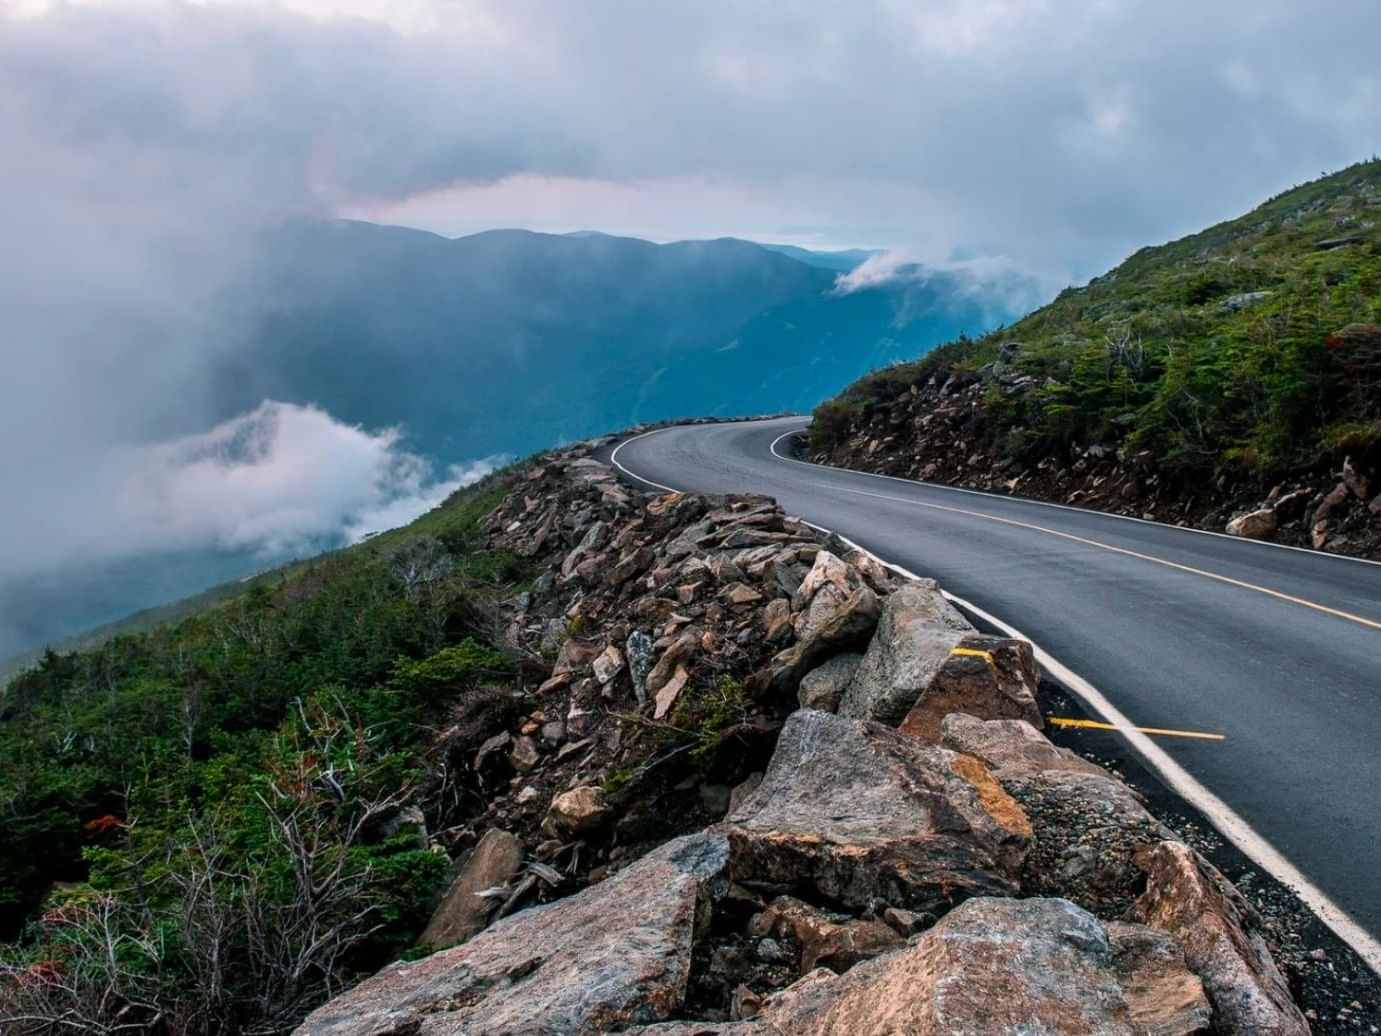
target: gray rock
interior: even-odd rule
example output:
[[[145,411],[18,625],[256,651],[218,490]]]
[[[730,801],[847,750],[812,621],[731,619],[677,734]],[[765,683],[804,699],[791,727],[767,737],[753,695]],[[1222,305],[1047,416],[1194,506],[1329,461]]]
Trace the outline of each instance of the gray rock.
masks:
[[[727,841],[716,835],[695,835],[673,841],[609,879],[567,899],[528,910],[501,921],[464,944],[417,961],[394,964],[313,1012],[297,1030],[298,1036],[379,1036],[386,1033],[414,1036],[526,1036],[530,1034],[592,1034],[668,1018],[684,1002],[695,926],[722,882],[728,855]]]
[[[1219,311],[1226,313],[1236,312],[1258,305],[1271,295],[1270,291],[1254,291],[1235,294],[1229,297],[1220,304]]]
[[[738,810],[749,797],[755,793],[762,783],[763,773],[754,771],[739,784],[733,787],[730,793],[728,805],[728,812],[732,813]]]
[[[863,656],[856,653],[844,653],[838,655],[807,673],[802,679],[798,692],[798,700],[801,707],[832,712],[837,710],[843,691],[855,674]]]
[[[871,907],[877,900],[908,908],[934,908],[973,894],[1014,892],[1031,829],[1025,816],[983,766],[974,759],[912,739],[880,725],[845,719],[825,712],[801,710],[788,718],[760,787],[719,825],[733,846],[732,871],[735,881],[781,884],[798,889],[815,889],[821,897],[855,908]]]
[[[568,577],[572,574],[580,563],[599,549],[608,540],[609,530],[607,524],[602,521],[596,521],[589,526],[579,544],[571,551],[562,564],[562,575]]]
[[[886,598],[873,636],[862,661],[841,699],[839,714],[858,719],[871,719],[895,725],[900,723],[945,662],[953,648],[974,628],[945,600],[934,581],[924,580],[901,587]]]
[[[780,944],[773,938],[764,938],[758,942],[755,953],[758,959],[766,963],[783,963],[789,959],[787,954]]]

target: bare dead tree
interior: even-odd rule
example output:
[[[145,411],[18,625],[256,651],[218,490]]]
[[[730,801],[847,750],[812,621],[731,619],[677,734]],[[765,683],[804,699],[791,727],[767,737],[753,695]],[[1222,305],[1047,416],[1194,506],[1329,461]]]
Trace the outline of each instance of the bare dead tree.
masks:
[[[375,875],[356,850],[405,807],[414,789],[408,786],[376,787],[376,770],[387,758],[375,756],[368,737],[338,704],[334,714],[298,708],[302,733],[251,800],[258,807],[264,843],[247,857],[232,832],[243,820],[217,810],[189,820],[154,870],[162,889],[148,885],[142,865],[124,890],[83,895],[45,916],[51,958],[36,959],[10,947],[0,947],[0,1031],[18,1036],[83,1033],[105,1036],[152,1033],[168,1027],[191,1036],[233,1032],[254,1036],[275,1036],[288,1032],[310,1008],[339,991],[347,952],[378,929],[381,898]]]

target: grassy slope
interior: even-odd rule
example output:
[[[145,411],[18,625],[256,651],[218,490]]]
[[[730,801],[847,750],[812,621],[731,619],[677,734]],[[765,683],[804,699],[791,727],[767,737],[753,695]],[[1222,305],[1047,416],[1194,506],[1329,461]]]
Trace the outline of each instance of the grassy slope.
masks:
[[[163,878],[143,871],[147,860],[181,844],[191,815],[223,814],[232,840],[264,822],[252,793],[256,782],[276,766],[315,766],[319,760],[295,747],[314,738],[318,718],[348,706],[348,723],[370,731],[369,753],[399,773],[409,773],[428,731],[420,719],[469,687],[508,679],[495,643],[494,602],[512,594],[525,578],[524,566],[510,555],[483,550],[481,525],[513,480],[506,470],[461,491],[415,522],[350,548],[260,574],[164,609],[146,612],[71,653],[50,652],[8,682],[0,699],[0,811],[7,835],[0,843],[0,937],[11,936],[53,881],[91,880],[98,889]],[[371,866],[404,874],[389,890],[395,914],[365,948],[384,955],[411,941],[437,876],[427,856],[386,846]],[[116,820],[130,824],[126,837],[111,837]]]
[[[1243,469],[1266,475],[1315,463],[1381,438],[1376,385],[1381,368],[1381,332],[1337,334],[1349,325],[1381,323],[1381,161],[1374,159],[1284,193],[1244,216],[1163,246],[1146,248],[1083,288],[1068,289],[1050,304],[995,334],[942,346],[919,361],[882,370],[855,383],[816,411],[815,446],[828,450],[848,438],[864,412],[941,373],[976,372],[997,361],[1002,374],[1034,378],[1030,390],[1014,395],[991,388],[986,398],[997,453],[1026,460],[1063,451],[1078,443],[1118,443],[1152,451],[1163,464],[1183,470]]]

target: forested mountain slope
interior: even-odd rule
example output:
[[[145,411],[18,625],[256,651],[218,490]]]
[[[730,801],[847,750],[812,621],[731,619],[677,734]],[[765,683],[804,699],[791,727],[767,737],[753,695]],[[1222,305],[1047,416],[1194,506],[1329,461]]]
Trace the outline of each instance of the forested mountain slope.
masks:
[[[298,220],[265,234],[262,261],[235,303],[258,315],[257,330],[247,347],[226,357],[217,381],[217,407],[226,415],[245,411],[266,398],[319,405],[339,419],[374,427],[404,425],[412,448],[447,464],[498,453],[516,455],[646,420],[808,409],[854,377],[963,332],[974,333],[1013,315],[1000,295],[986,293],[952,272],[844,294],[835,288],[842,267],[867,257],[805,254],[808,261],[739,239],[657,243],[599,234],[555,235],[505,229],[454,239],[394,226]]]

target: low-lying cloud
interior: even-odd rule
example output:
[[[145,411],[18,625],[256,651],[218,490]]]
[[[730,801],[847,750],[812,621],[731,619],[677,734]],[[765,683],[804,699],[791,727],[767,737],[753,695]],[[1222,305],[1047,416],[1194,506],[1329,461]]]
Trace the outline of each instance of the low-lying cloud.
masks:
[[[65,507],[44,512],[47,535],[26,543],[8,542],[0,556],[0,575],[24,576],[80,561],[95,565],[125,556],[205,550],[247,551],[270,558],[334,547],[404,523],[441,502],[450,493],[492,471],[494,462],[485,459],[438,474],[430,461],[403,449],[397,428],[374,432],[339,422],[318,408],[271,401],[209,430],[150,445],[111,447],[78,498],[69,497]]]
[[[117,535],[107,541],[118,551],[198,548],[247,549],[273,556],[347,542],[405,523],[434,506],[460,486],[475,481],[494,468],[489,460],[453,468],[438,479],[430,461],[402,449],[397,428],[373,432],[339,422],[318,408],[270,401],[209,431],[160,444],[118,451],[112,456],[106,490]]]
[[[1059,287],[1058,283],[1023,270],[1008,258],[991,256],[936,262],[923,261],[913,250],[889,249],[870,256],[856,268],[837,277],[833,289],[841,295],[878,288],[900,289],[904,301],[908,296],[906,289],[914,287],[917,295],[929,300],[942,299],[957,304],[976,304],[981,307],[989,323],[995,323],[1030,310],[1046,299]],[[900,317],[907,317],[904,308]]]

